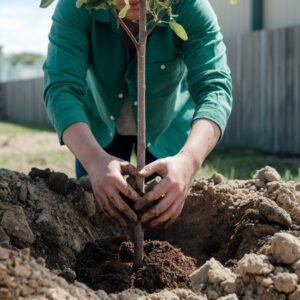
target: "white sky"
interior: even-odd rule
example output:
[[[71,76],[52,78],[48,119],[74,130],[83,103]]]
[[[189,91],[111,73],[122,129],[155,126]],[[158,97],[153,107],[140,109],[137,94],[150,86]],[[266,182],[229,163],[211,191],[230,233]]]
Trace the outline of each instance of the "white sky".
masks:
[[[7,54],[10,53],[16,53],[25,51],[29,51],[39,53],[46,54],[48,41],[48,35],[51,24],[51,19],[56,3],[54,3],[46,9],[39,8],[40,0],[0,0],[0,46],[3,46],[3,52]]]

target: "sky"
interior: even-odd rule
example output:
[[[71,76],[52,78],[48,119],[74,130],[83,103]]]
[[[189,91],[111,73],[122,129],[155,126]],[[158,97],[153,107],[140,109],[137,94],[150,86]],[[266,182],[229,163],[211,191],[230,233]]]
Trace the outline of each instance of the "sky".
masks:
[[[2,46],[5,54],[27,51],[38,53],[47,54],[48,35],[51,24],[51,17],[55,7],[55,3],[46,9],[39,8],[40,0],[0,0],[0,46]]]

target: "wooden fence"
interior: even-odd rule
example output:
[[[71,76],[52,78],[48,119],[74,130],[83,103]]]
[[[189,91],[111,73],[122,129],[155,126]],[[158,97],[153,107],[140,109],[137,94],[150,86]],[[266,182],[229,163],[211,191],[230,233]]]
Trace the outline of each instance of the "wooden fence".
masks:
[[[228,144],[240,144],[253,146],[275,152],[300,154],[300,26],[253,33],[227,40],[228,59],[232,72],[234,91],[234,108],[223,141]]]
[[[2,119],[9,121],[24,122],[41,124],[42,125],[46,125],[50,124],[42,99],[43,87],[43,78],[34,79],[6,82],[1,84],[2,89],[0,91],[2,91],[2,95],[0,97],[0,101],[2,98],[2,105],[3,115]]]
[[[233,111],[222,143],[246,145],[263,149],[273,152],[280,152],[300,154],[300,26],[296,27],[257,32],[226,40],[228,61],[232,71],[234,102]],[[6,120],[49,124],[42,100],[42,79],[31,80],[2,83],[0,98],[0,107]]]

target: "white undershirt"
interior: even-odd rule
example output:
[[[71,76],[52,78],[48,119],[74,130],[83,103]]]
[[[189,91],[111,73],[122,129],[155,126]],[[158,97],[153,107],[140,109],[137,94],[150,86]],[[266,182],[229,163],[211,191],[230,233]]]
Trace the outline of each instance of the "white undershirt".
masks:
[[[122,107],[120,115],[116,122],[116,131],[121,135],[137,135],[137,131],[135,122],[133,117],[133,113],[131,107],[131,103],[128,97],[124,100],[124,102],[123,107]]]

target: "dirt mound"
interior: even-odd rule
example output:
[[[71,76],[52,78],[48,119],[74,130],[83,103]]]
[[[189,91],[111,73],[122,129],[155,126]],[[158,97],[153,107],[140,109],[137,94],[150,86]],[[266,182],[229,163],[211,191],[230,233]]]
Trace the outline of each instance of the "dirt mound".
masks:
[[[300,299],[299,267],[300,263],[300,184],[282,181],[278,173],[270,166],[258,171],[253,179],[225,181],[222,175],[216,174],[209,179],[195,180],[186,201],[185,208],[176,223],[166,230],[160,228],[146,233],[153,240],[146,243],[146,267],[139,273],[131,272],[132,246],[130,242],[131,230],[115,228],[109,224],[95,206],[88,181],[74,181],[63,174],[33,169],[29,176],[0,168],[0,243],[13,250],[1,250],[0,272],[0,299],[11,299],[1,295],[23,295],[22,289],[28,289],[26,299],[242,299],[286,299],[291,300]],[[38,264],[46,275],[45,286],[32,276]],[[191,278],[191,289],[179,289],[187,286],[187,274],[193,271]],[[193,261],[184,255],[196,258],[199,269],[194,271]],[[147,295],[146,289],[150,292],[159,290],[166,286],[170,289]],[[97,291],[93,291],[77,281],[84,281]],[[21,273],[15,272],[15,266],[22,266]],[[31,256],[24,250],[16,249],[30,248]],[[41,265],[39,256],[45,260],[45,266]],[[118,294],[107,294],[103,288],[109,293],[123,291]],[[182,253],[165,242],[181,249]],[[54,295],[47,296],[50,288]],[[126,289],[134,286],[142,289]],[[112,275],[112,279],[108,279],[105,275]],[[159,273],[159,269],[163,269],[164,273]],[[69,284],[62,277],[73,283]]]

